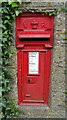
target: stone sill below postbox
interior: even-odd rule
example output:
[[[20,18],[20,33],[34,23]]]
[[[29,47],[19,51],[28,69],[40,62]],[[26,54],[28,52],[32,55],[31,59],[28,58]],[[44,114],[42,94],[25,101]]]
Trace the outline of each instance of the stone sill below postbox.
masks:
[[[28,105],[24,106],[21,105],[20,107],[22,108],[23,106],[23,109],[28,109],[26,110],[30,109],[33,110],[31,109],[37,110],[39,109],[42,110],[40,109],[45,110],[49,110],[50,108],[50,107],[46,105],[42,105],[38,106],[34,105],[33,107]]]

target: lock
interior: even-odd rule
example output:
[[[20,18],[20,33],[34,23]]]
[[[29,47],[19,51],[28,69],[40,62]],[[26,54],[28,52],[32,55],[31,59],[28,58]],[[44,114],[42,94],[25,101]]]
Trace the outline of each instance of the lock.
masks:
[[[26,80],[28,84],[35,84],[36,82],[36,77],[27,77]]]
[[[28,79],[28,83],[30,83],[30,81],[32,80]]]
[[[29,84],[31,81],[31,79],[29,79],[28,82]]]

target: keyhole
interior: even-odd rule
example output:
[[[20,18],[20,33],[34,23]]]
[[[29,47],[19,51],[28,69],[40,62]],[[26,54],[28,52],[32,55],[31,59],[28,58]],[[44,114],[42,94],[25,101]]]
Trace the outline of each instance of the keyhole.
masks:
[[[30,79],[28,81],[30,84]]]

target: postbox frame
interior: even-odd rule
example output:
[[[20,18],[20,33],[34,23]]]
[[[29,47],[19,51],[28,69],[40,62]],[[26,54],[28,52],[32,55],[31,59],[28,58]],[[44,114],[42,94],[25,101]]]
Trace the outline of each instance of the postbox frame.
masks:
[[[50,80],[51,66],[51,60],[52,54],[53,40],[53,35],[54,29],[53,30],[54,26],[54,16],[52,16],[52,20],[53,22],[51,34],[47,33],[49,34],[43,33],[45,34],[41,36],[41,38],[45,38],[46,39],[47,38],[52,39],[52,41],[49,43],[48,44],[44,42],[42,42],[42,44],[44,48],[40,50],[36,48],[37,49],[29,49],[29,46],[26,51],[26,49],[24,49],[25,45],[27,46],[30,44],[28,43],[27,43],[24,41],[24,37],[25,39],[26,35],[25,38],[23,34],[20,36],[21,35],[17,36],[17,31],[20,29],[22,31],[20,28],[19,29],[17,25],[16,28],[16,47],[18,52],[17,55],[18,70],[18,104],[21,105],[26,105],[24,106],[29,105],[29,106],[32,105],[48,105],[49,103],[49,95],[50,91],[49,93],[50,86],[49,88]],[[31,52],[30,51],[46,52],[46,60],[48,64],[47,65],[46,74],[48,74],[48,77],[45,76],[46,79],[45,84],[46,85],[45,88],[46,95],[45,96],[45,100],[44,104],[40,103],[31,103],[33,102],[30,103],[26,102],[28,103],[24,103],[23,100],[22,96],[23,92],[22,90],[21,92],[22,86],[23,88],[22,77],[22,62],[23,58],[22,60],[22,55],[24,51],[26,52],[27,51]],[[35,17],[40,16],[38,17],[42,17],[42,14],[23,14],[19,16],[19,18],[22,17],[31,17],[29,16],[33,17],[34,16]],[[35,35],[35,36],[31,35],[30,37],[30,34],[27,34],[27,39],[28,37],[30,38],[38,38],[39,36],[38,37]],[[33,40],[30,45],[33,45],[31,44],[36,45],[38,45],[36,46],[40,45],[39,41],[35,41],[37,42],[35,44]],[[23,40],[22,39],[22,44],[21,44],[18,42],[21,37]],[[17,16],[16,23],[17,24],[18,24],[18,20],[19,20]],[[47,17],[49,16],[45,15],[43,16]],[[34,29],[34,34],[35,34],[35,30]]]

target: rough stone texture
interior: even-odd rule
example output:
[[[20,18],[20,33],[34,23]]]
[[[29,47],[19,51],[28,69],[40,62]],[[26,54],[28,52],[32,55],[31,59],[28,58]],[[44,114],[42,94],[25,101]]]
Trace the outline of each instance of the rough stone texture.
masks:
[[[57,1],[53,0],[24,0],[22,1],[27,3],[28,2],[66,2],[67,0],[58,0],[60,1],[56,0]]]
[[[65,70],[66,74],[65,77],[66,81],[65,82],[65,88],[67,93],[67,39],[65,41],[65,57],[66,55],[65,62]],[[65,22],[65,30],[67,31],[67,12],[65,12],[65,19],[66,17]],[[67,9],[67,2],[66,0],[65,6]],[[66,119],[67,117],[67,106],[66,108]],[[67,94],[66,95],[66,106],[67,104]],[[66,39],[67,37],[67,32],[66,32],[65,37]]]
[[[18,91],[17,86],[18,88],[17,83],[17,53],[15,39],[15,21],[13,24],[14,28],[13,33],[13,38],[14,38],[12,42],[10,50],[11,49],[13,49],[15,52],[11,58],[10,59],[10,64],[9,68],[12,72],[13,74],[11,84],[12,88],[9,94],[10,94],[10,98],[11,98],[15,99],[15,103],[18,105],[17,101],[18,99]]]
[[[65,33],[64,35],[65,27],[65,12],[63,11],[60,12],[59,11],[55,17],[55,20],[54,25],[55,23],[54,30],[54,44],[52,52],[53,52],[52,61],[51,70],[51,74],[50,91],[50,102],[48,108],[47,106],[43,107],[45,106],[19,106],[16,104],[18,104],[17,87],[17,58],[16,54],[14,54],[10,61],[11,61],[10,68],[11,69],[12,69],[13,74],[14,74],[12,82],[12,88],[11,92],[10,97],[14,98],[15,100],[16,105],[18,106],[21,111],[20,115],[17,117],[26,118],[65,118],[65,92],[64,94],[65,90],[65,73],[64,75],[65,69]],[[53,10],[57,8],[61,8],[60,7],[65,5],[65,4],[61,2],[60,4],[60,2],[54,3],[56,2],[51,3],[50,1],[50,3],[46,2],[36,2],[38,3],[32,2],[31,4],[31,2],[27,4],[25,3],[23,3],[23,7],[24,5],[23,9],[21,5],[19,8],[20,10],[25,12],[29,12],[29,11],[37,13],[35,12],[44,12],[44,10]],[[12,44],[11,48],[16,50],[15,45],[15,40],[13,40],[13,44]],[[14,32],[15,34],[15,30],[14,28]],[[15,35],[14,33],[14,37],[15,39]]]
[[[63,7],[64,6],[64,2],[59,3],[61,2],[47,2],[43,1],[45,2],[34,2],[26,3],[26,5],[23,1],[23,4],[19,6],[19,9],[23,12],[32,12],[32,13],[36,12],[40,13],[38,12],[43,12],[44,13],[46,11],[52,11],[59,8],[59,7]]]

